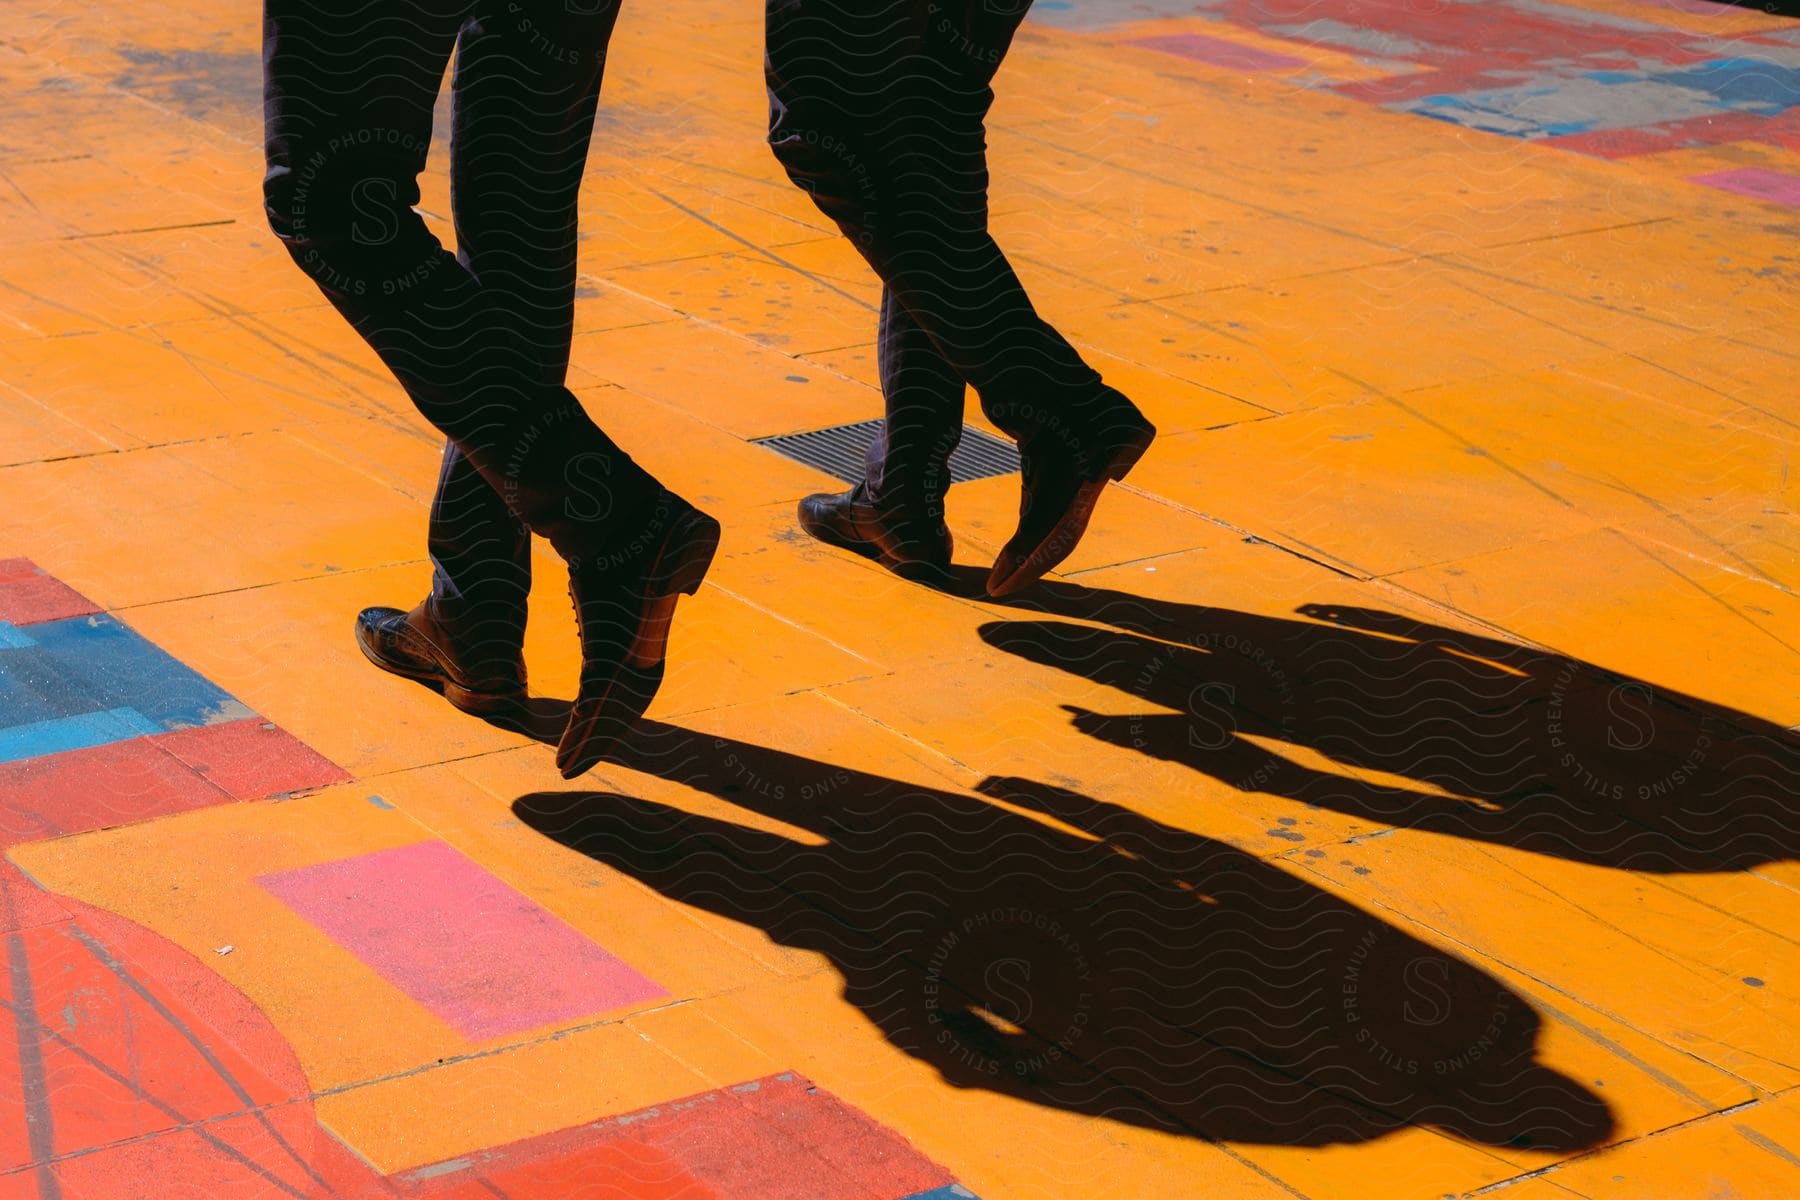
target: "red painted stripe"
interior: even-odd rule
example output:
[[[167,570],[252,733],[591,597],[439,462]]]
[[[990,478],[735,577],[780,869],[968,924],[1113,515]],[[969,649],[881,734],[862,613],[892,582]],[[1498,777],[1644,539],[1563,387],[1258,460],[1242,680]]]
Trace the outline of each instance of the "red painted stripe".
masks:
[[[1770,115],[1747,112],[1724,112],[1631,129],[1604,130],[1544,139],[1544,144],[1601,158],[1616,159],[1699,146],[1713,146],[1739,142],[1759,142],[1800,152],[1800,107]]]
[[[218,790],[238,800],[252,800],[345,782],[351,778],[347,772],[271,722],[255,717],[156,735],[152,738],[163,750],[194,769]]]
[[[1226,69],[1250,71],[1291,69],[1308,66],[1306,59],[1201,34],[1176,34],[1134,39],[1126,44],[1157,50]]]
[[[109,827],[225,802],[231,798],[167,752],[158,736],[133,739],[0,764],[0,846]]]
[[[28,558],[0,559],[0,620],[16,626],[94,613],[101,610],[86,598],[38,568]]]

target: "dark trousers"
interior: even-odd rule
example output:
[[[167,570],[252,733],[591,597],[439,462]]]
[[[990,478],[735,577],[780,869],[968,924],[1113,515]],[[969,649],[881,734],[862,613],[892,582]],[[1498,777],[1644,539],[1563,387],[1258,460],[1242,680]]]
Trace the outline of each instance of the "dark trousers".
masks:
[[[294,259],[390,368],[422,414],[447,437],[441,472],[429,519],[434,608],[449,629],[505,654],[522,640],[529,571],[529,530],[549,538],[564,558],[599,557],[635,532],[658,491],[656,483],[593,424],[566,388],[576,279],[577,202],[617,0],[265,0],[266,216]],[[415,211],[437,96],[454,47],[450,165],[457,254],[449,254]]]
[[[771,105],[769,144],[789,176],[840,228],[884,282],[877,352],[887,420],[869,455],[866,486],[874,498],[936,506],[948,484],[947,460],[960,434],[964,385],[972,386],[993,423],[1019,439],[1056,427],[1103,389],[1099,377],[1060,334],[1038,315],[1016,274],[988,231],[988,176],[984,122],[993,98],[990,86],[1030,0],[768,0],[765,69]]]

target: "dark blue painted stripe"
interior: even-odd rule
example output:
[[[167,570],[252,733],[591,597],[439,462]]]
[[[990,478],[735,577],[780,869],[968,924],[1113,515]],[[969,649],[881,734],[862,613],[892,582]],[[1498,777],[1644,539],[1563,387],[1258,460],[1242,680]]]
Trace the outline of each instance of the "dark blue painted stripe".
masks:
[[[954,1183],[902,1198],[902,1200],[978,1200],[976,1194],[958,1184]]]
[[[251,716],[252,712],[231,696],[111,616],[89,615],[31,625],[29,636],[35,645],[8,650],[0,659],[0,729],[125,708],[134,709],[161,730],[195,727]]]
[[[29,647],[35,644],[32,639],[16,626],[0,620],[0,650],[24,648]]]

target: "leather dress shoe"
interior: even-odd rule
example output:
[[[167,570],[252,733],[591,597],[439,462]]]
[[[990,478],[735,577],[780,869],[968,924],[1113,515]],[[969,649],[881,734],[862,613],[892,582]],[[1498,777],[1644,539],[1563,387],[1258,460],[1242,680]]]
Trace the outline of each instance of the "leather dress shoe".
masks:
[[[1123,479],[1152,443],[1156,430],[1131,401],[1115,390],[1107,387],[1097,398],[1039,425],[1021,438],[1021,501],[1019,529],[998,554],[987,584],[988,595],[998,598],[1024,590],[1069,556],[1084,532],[1106,482]]]
[[[880,507],[868,499],[866,484],[860,483],[846,493],[817,493],[800,500],[797,517],[802,528],[817,540],[874,559],[900,576],[914,581],[939,582],[947,578],[953,545],[951,534],[941,520],[921,515],[902,515],[899,511]]]
[[[484,717],[512,713],[526,700],[526,674],[522,655],[489,656],[476,663],[460,651],[434,615],[429,597],[409,612],[379,606],[362,609],[355,621],[355,638],[366,658],[381,669],[430,685],[459,710]]]
[[[573,778],[599,762],[648,707],[662,681],[667,640],[677,599],[696,592],[712,561],[721,535],[718,522],[665,489],[652,503],[649,519],[641,533],[613,553],[570,563],[570,596],[574,605],[583,661],[579,690],[557,749],[556,763],[564,779]]]

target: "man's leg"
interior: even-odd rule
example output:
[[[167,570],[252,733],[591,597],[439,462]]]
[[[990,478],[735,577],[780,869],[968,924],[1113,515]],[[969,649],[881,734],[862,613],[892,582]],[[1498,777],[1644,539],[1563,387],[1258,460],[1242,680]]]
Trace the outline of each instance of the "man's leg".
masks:
[[[657,483],[593,424],[565,389],[540,384],[530,347],[514,336],[503,307],[472,271],[442,247],[413,208],[429,142],[432,104],[462,18],[463,0],[265,0],[267,146],[266,207],[272,227],[295,259],[396,375],[424,416],[440,429],[533,530],[549,538],[566,559],[596,558],[637,532],[659,491]],[[571,488],[583,489],[581,503],[566,503]]]
[[[986,407],[1020,399],[1052,404],[1099,389],[1099,377],[1037,312],[1007,259],[988,232],[988,182],[984,122],[993,95],[988,85],[1023,15],[1024,6],[970,0],[941,4],[894,0],[851,15],[827,0],[771,0],[767,68],[772,107],[770,145],[794,181],[834,220],[959,375],[976,389]]]
[[[989,418],[1020,441],[1025,464],[1020,528],[997,561],[989,589],[1000,595],[1028,584],[1072,550],[1104,481],[1124,475],[1154,432],[1125,398],[1106,386],[1067,341],[1037,314],[1011,266],[988,232],[985,117],[992,100],[990,81],[1024,13],[989,3],[926,4],[900,0],[852,19],[818,0],[770,0],[767,70],[771,99],[771,145],[790,175],[843,230],[946,362],[977,391]]]
[[[800,501],[799,518],[804,529],[821,540],[877,559],[893,570],[915,581],[941,583],[950,563],[952,540],[944,519],[944,501],[949,482],[949,459],[961,437],[964,381],[889,288],[884,288],[878,328],[878,371],[885,404],[885,418],[866,454],[864,479],[846,492],[813,494]]]
[[[522,338],[501,294],[437,242],[412,207],[429,142],[431,110],[449,51],[467,13],[463,0],[265,0],[266,206],[271,226],[293,256],[396,375],[415,403],[516,515],[569,561],[583,650],[582,688],[557,755],[566,776],[585,769],[649,697],[640,687],[624,707],[613,684],[628,671],[661,670],[661,649],[676,595],[696,589],[717,544],[717,525],[658,484],[595,426],[565,387],[544,385],[530,338]],[[589,10],[581,3],[521,4],[514,18],[533,21],[561,11],[594,39],[556,43],[564,53],[601,53],[617,0]]]
[[[889,497],[907,509],[922,508],[926,516],[941,519],[944,495],[949,483],[949,460],[961,438],[965,380],[945,358],[892,289],[884,285],[878,330],[878,373],[885,404],[885,420],[866,457],[866,482],[872,497]]]
[[[570,360],[577,268],[578,200],[616,7],[594,3],[587,14],[565,10],[529,15],[490,4],[462,25],[454,73],[450,176],[459,260],[493,297],[508,336],[529,350],[526,368],[545,389],[563,386]],[[496,674],[521,661],[530,578],[529,532],[452,441],[447,447],[431,517],[429,542],[434,569],[430,613],[486,674]]]

